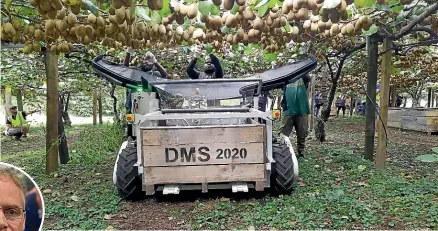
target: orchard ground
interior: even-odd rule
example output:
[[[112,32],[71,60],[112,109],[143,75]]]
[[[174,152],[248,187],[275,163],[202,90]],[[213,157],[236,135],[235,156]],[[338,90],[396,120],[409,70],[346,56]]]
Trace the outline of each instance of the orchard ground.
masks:
[[[26,141],[18,142],[7,137],[2,138],[2,150],[1,161],[14,164],[22,168],[30,174],[44,191],[46,210],[45,229],[224,229],[403,229],[423,228],[438,229],[438,163],[426,163],[415,161],[416,156],[432,153],[431,148],[438,145],[438,137],[415,132],[406,132],[395,129],[389,129],[387,170],[376,170],[372,163],[362,158],[364,147],[364,119],[357,117],[345,118],[333,118],[326,124],[327,142],[320,143],[311,137],[306,141],[307,149],[307,157],[300,160],[300,180],[297,184],[297,189],[292,195],[276,197],[260,194],[233,195],[227,191],[221,191],[204,195],[200,193],[181,193],[182,195],[163,199],[149,198],[139,202],[129,202],[120,200],[112,183],[112,173],[116,154],[122,141],[123,131],[117,126],[107,123],[95,126],[89,125],[76,125],[67,129],[71,160],[68,164],[60,166],[59,171],[48,176],[44,175],[45,149],[44,128],[34,128],[32,134]]]

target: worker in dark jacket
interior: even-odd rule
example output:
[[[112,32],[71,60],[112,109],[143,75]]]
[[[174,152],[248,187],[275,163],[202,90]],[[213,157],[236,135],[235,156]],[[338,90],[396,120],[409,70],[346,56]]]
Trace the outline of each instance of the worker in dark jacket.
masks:
[[[282,106],[283,110],[283,114],[281,132],[284,135],[289,137],[294,127],[296,132],[297,138],[297,149],[299,157],[304,157],[305,140],[308,134],[308,116],[310,113],[310,109],[307,90],[308,89],[308,85],[311,79],[310,75],[307,74],[302,78],[292,83],[287,84],[283,92]]]
[[[198,59],[200,55],[200,51],[196,50],[194,52],[194,58],[190,63],[187,69],[187,73],[190,79],[212,79],[223,78],[223,71],[220,62],[216,56],[212,54],[211,54],[206,58],[204,66],[204,71],[202,72],[196,70],[195,66]]]

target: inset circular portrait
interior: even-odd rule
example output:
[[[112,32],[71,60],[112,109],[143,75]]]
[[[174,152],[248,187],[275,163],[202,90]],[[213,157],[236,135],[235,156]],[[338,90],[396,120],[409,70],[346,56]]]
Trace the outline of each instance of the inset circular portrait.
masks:
[[[37,231],[42,229],[44,214],[44,201],[40,190],[34,180],[25,172],[19,168],[6,163],[0,162],[0,230],[15,231]]]

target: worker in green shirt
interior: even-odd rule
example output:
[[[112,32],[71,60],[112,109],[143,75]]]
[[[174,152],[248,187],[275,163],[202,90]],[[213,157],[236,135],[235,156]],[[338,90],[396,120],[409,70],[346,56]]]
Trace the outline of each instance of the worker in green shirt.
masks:
[[[311,79],[309,73],[302,78],[295,82],[286,85],[283,91],[282,107],[283,109],[281,134],[289,137],[294,127],[297,135],[297,145],[298,157],[304,157],[305,140],[308,134],[308,115],[310,114],[310,110],[307,91],[309,83]]]

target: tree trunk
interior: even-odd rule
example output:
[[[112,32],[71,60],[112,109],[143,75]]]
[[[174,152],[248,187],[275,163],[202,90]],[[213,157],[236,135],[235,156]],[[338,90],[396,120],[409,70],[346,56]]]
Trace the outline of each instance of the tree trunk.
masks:
[[[337,87],[337,85],[340,79],[341,73],[345,60],[348,56],[344,56],[340,58],[338,67],[335,74],[334,73],[328,57],[326,55],[326,61],[329,68],[332,84],[329,93],[327,103],[323,108],[321,114],[321,118],[323,121],[327,121],[329,119],[332,105],[334,100]]]
[[[412,96],[412,108],[417,107],[419,107],[419,97],[417,96],[413,97],[415,96]]]
[[[428,108],[430,108],[432,104],[432,88],[429,88],[428,91],[427,107]]]
[[[378,42],[374,34],[371,36],[367,36],[368,61],[367,80],[367,95],[368,95],[366,103],[366,120],[365,143],[365,158],[369,160],[373,161],[374,157],[375,117],[376,92],[376,88],[378,72],[378,63],[377,65],[378,57]]]
[[[98,97],[98,107],[99,111],[98,109],[99,115],[99,124],[102,124],[103,122],[103,115],[102,100],[102,92],[101,88],[99,88]]]
[[[111,84],[110,96],[112,97],[113,101],[113,105],[114,121],[116,123],[120,123],[120,119],[117,108],[117,98],[114,93],[115,93],[115,91],[116,85],[112,83]]]
[[[333,103],[333,99],[334,100],[337,87],[338,81],[336,78],[335,81],[334,79],[330,88],[329,94],[327,102],[324,106],[321,113],[321,118],[323,121],[327,121],[329,119],[331,111],[331,107]]]
[[[97,90],[94,89],[93,92],[93,96],[92,100],[93,100],[92,104],[93,104],[92,110],[93,116],[93,125],[96,125],[97,123]]]
[[[18,89],[17,94],[17,105],[18,111],[23,111],[23,101],[21,89]]]
[[[57,170],[58,166],[58,148],[57,144],[58,140],[58,56],[54,53],[47,50],[45,54],[46,61],[45,59],[47,82],[47,107],[46,114],[47,112],[46,131],[47,131],[46,136],[46,174],[50,174],[52,172]]]
[[[58,127],[59,147],[59,153],[60,163],[63,164],[67,164],[69,160],[69,156],[67,140],[64,128],[64,123],[61,121],[63,120],[62,117],[63,111],[62,107],[61,96],[59,101],[58,116]]]

